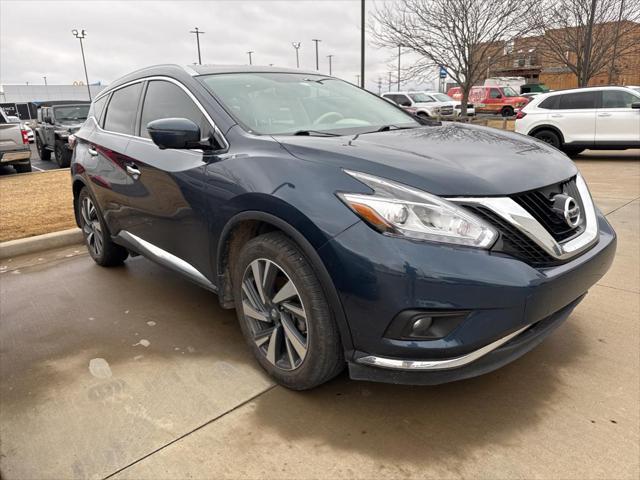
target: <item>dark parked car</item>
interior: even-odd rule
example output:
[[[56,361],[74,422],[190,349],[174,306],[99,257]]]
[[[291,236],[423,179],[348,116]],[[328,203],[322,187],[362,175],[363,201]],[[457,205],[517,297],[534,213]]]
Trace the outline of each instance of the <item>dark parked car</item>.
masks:
[[[40,158],[43,160],[50,160],[51,153],[54,152],[56,163],[61,167],[69,167],[71,159],[72,153],[68,140],[70,135],[77,131],[87,118],[88,112],[90,107],[89,103],[84,102],[80,103],[39,107],[37,116],[38,124],[36,128],[36,144]]]
[[[94,101],[87,121],[78,132],[71,170],[76,217],[93,259],[101,266],[118,265],[133,251],[178,271],[217,294],[223,308],[235,308],[247,343],[264,369],[287,388],[308,389],[332,378],[348,364],[351,378],[411,384],[434,384],[475,376],[495,369],[528,352],[564,321],[592,285],[606,273],[615,255],[616,233],[596,207],[575,165],[561,152],[531,137],[465,124],[440,124],[416,119],[389,102],[341,80],[316,73],[260,67],[160,66],[137,71],[115,82]]]

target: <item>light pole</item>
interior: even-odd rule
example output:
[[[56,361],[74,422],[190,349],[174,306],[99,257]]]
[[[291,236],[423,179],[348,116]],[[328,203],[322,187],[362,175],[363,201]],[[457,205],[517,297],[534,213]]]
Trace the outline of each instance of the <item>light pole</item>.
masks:
[[[200,35],[206,33],[202,31],[200,31],[198,27],[195,27],[194,30],[193,30],[189,32],[196,35],[197,42],[198,60],[198,64],[202,65],[201,58],[201,54],[199,38]]]
[[[47,76],[43,76],[45,86],[49,85],[47,83]]]
[[[361,86],[364,90],[365,78],[365,0],[361,0],[361,69],[360,67],[361,72],[360,74],[362,83]]]
[[[332,53],[331,55],[327,55],[327,57],[329,60],[329,74],[331,77],[332,73],[332,59],[334,56]]]
[[[388,89],[389,93],[391,91],[392,77],[392,73],[390,70],[388,73]]]
[[[73,29],[72,33],[75,37],[79,39],[80,43],[83,63],[84,69],[87,88],[88,93],[90,102],[92,100],[91,93],[89,83],[87,70],[85,56],[83,46],[83,40],[86,36],[87,31],[83,29],[81,30]]]
[[[316,70],[319,70],[319,62],[318,49],[318,45],[321,40],[319,39],[312,39],[313,42],[315,42],[315,46],[316,62]]]
[[[397,87],[397,91],[400,91],[400,81],[401,61],[401,51],[402,45],[398,45],[398,61],[397,82],[398,80]]]
[[[249,65],[252,65],[252,53],[254,53],[254,51],[249,51],[245,53],[249,54],[248,55],[249,59]]]
[[[299,51],[301,44],[301,42],[292,42],[292,46],[294,47],[296,54],[296,67],[299,68]]]

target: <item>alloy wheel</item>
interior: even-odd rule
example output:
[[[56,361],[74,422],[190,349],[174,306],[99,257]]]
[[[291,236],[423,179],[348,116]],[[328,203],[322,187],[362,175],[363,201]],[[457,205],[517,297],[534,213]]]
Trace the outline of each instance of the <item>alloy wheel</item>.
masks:
[[[86,241],[88,247],[94,256],[100,256],[103,250],[103,244],[102,229],[97,210],[90,197],[83,197],[81,207],[82,226]]]
[[[273,261],[261,258],[253,261],[246,268],[242,282],[242,309],[245,320],[250,328],[252,340],[269,363],[283,370],[294,370],[302,364],[307,354],[309,342],[309,333],[307,321],[307,313],[297,288],[289,276]]]

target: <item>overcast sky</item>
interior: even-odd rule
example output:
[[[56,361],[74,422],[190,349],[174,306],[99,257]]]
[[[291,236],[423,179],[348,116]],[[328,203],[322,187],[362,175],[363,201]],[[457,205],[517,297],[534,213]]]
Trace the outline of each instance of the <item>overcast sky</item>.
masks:
[[[117,78],[138,68],[159,63],[189,64],[197,61],[196,38],[188,32],[197,26],[206,33],[200,37],[203,63],[228,64],[248,64],[248,50],[253,50],[253,64],[295,67],[295,51],[290,42],[301,41],[300,55],[301,68],[315,69],[315,49],[312,38],[322,39],[319,46],[320,72],[328,73],[328,55],[333,53],[333,74],[354,83],[360,67],[360,0],[287,0],[181,1],[177,0],[107,1],[80,0],[62,1],[32,1],[0,0],[0,84],[42,83],[45,74],[49,84],[66,84],[84,80],[79,43],[70,31],[75,28],[88,30],[84,44],[90,83],[100,81],[107,84]],[[377,92],[378,77],[383,77],[383,92],[387,87],[389,64],[394,64],[396,52],[383,50],[368,45],[366,64],[367,88]],[[373,0],[366,2],[372,8]]]

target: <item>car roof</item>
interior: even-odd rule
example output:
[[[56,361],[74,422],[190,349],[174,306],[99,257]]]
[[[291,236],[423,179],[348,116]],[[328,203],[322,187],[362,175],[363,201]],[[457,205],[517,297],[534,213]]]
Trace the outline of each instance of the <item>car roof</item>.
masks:
[[[165,76],[179,78],[187,76],[194,77],[202,75],[232,73],[292,73],[310,75],[319,75],[325,77],[330,77],[317,71],[312,71],[268,66],[248,65],[189,65],[167,64],[159,64],[142,68],[124,75],[113,82],[106,88],[99,93],[98,97],[102,97],[120,86],[124,84],[152,76]]]

